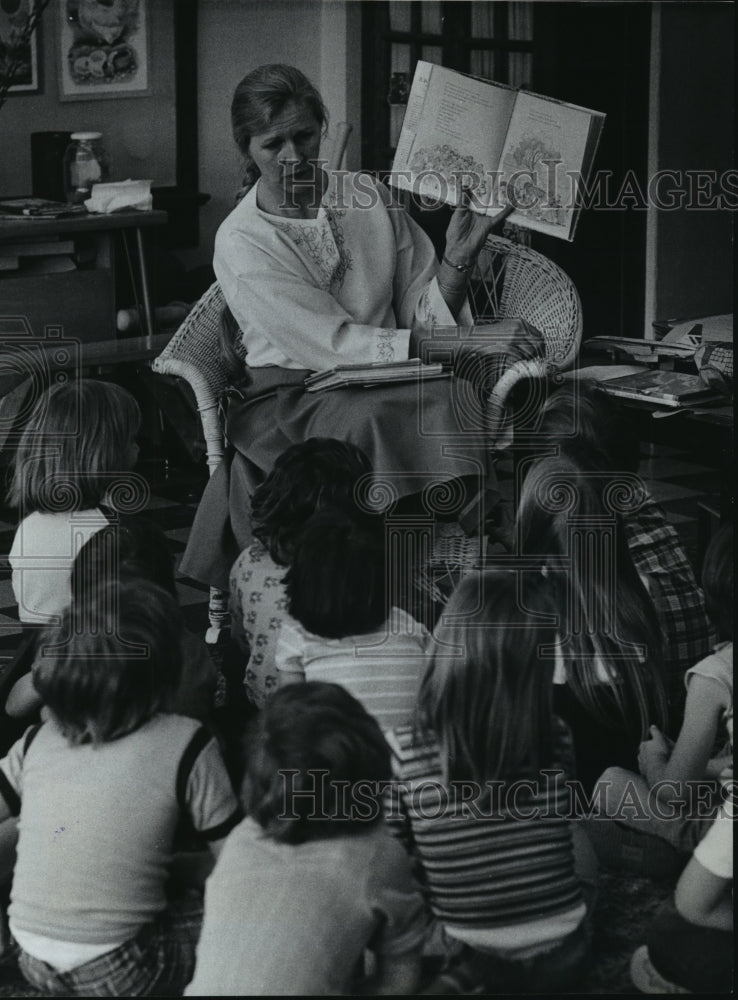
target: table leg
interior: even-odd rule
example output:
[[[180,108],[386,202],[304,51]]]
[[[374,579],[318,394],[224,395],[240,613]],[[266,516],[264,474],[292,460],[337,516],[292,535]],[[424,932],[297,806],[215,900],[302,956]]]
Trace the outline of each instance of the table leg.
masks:
[[[144,242],[142,229],[138,227],[135,230],[139,266],[143,312],[143,331],[146,336],[151,336],[155,333],[154,324],[154,318],[148,282]]]

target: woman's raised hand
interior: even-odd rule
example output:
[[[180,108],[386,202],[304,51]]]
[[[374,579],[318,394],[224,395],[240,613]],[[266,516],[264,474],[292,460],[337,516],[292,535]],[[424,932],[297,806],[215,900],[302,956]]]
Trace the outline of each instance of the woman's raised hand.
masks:
[[[454,211],[446,232],[446,246],[444,256],[451,265],[471,266],[475,262],[488,236],[495,230],[499,231],[504,221],[513,210],[514,205],[508,205],[494,216],[490,216],[473,211],[470,206],[470,197],[468,188],[463,188],[460,202]]]

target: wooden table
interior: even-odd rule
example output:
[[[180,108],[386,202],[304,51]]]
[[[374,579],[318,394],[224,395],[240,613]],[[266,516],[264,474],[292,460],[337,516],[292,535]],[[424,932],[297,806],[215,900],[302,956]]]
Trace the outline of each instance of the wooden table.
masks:
[[[158,355],[167,345],[172,336],[171,332],[147,336],[92,342],[78,342],[68,338],[52,337],[41,341],[33,337],[20,337],[9,340],[0,341],[0,371],[19,370],[25,364],[29,365],[29,375],[34,367],[50,373],[75,370],[81,373],[97,368],[149,361]]]
[[[24,244],[39,249],[45,241],[50,245],[61,239],[73,242],[75,247],[88,254],[89,260],[75,269],[56,273],[30,273],[23,270],[3,272],[0,282],[0,316],[17,316],[26,318],[33,333],[40,338],[47,326],[63,327],[67,335],[81,340],[94,341],[115,333],[114,268],[114,234],[121,232],[128,253],[127,233],[132,231],[135,237],[137,276],[142,306],[142,324],[146,336],[154,333],[153,311],[146,264],[144,230],[167,223],[167,212],[130,210],[109,214],[87,214],[49,219],[0,215],[0,257],[9,260],[23,253]],[[132,275],[135,290],[136,278]],[[80,255],[76,248],[73,255]]]

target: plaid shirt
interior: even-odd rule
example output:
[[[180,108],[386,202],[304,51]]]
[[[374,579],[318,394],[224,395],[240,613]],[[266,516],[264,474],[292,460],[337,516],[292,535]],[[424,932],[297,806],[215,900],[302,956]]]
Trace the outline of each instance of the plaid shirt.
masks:
[[[693,569],[672,525],[667,522],[664,510],[648,494],[638,510],[623,519],[628,547],[636,568],[648,587],[665,638],[664,657],[670,706],[679,712],[679,722],[685,692],[684,675],[686,670],[708,655],[717,640],[715,631],[707,616],[703,593],[697,582]]]

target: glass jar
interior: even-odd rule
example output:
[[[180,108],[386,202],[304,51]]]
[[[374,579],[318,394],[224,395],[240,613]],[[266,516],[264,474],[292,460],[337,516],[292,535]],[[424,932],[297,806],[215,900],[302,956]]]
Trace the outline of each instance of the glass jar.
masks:
[[[84,203],[90,196],[93,184],[104,182],[109,179],[109,161],[102,143],[102,132],[76,132],[71,134],[71,141],[65,152],[64,165],[65,192],[67,202],[75,204]]]

